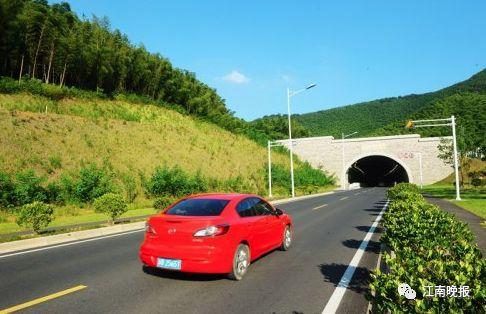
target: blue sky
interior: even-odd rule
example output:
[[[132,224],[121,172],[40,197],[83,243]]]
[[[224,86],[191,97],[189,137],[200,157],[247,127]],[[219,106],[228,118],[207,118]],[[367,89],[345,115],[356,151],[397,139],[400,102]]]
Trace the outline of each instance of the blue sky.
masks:
[[[236,115],[248,120],[274,113],[286,113],[286,86],[296,90],[312,82],[318,86],[292,99],[292,113],[305,113],[383,97],[420,93],[436,90],[465,79],[486,67],[486,1],[411,1],[388,1],[368,0],[346,1],[230,1],[184,1],[128,0],[106,1],[70,0],[71,8],[80,15],[108,16],[112,25],[128,35],[132,42],[143,44],[150,52],[159,52],[170,60],[175,66],[195,72],[198,78],[216,89]]]

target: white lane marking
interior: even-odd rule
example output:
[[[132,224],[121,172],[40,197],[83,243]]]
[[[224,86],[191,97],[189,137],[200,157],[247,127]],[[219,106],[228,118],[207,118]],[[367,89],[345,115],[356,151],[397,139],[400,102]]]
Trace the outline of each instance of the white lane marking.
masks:
[[[384,212],[388,206],[390,200],[387,200],[380,213],[377,217],[374,222],[351,261],[341,279],[322,312],[323,314],[332,313],[336,313],[339,306],[350,282],[358,265],[376,228],[378,224],[381,219]]]
[[[350,197],[346,196],[341,198],[340,199],[340,200],[344,200]]]
[[[329,204],[324,204],[313,208],[312,210],[316,210],[324,207],[328,205]]]
[[[143,228],[132,231],[121,233],[110,235],[99,237],[83,240],[72,242],[56,245],[36,249],[28,250],[20,252],[12,253],[4,255],[0,255],[0,259],[12,256],[20,255],[39,251],[47,250],[55,248],[67,246],[99,240],[109,238],[121,236],[137,232],[143,231],[145,229]]]

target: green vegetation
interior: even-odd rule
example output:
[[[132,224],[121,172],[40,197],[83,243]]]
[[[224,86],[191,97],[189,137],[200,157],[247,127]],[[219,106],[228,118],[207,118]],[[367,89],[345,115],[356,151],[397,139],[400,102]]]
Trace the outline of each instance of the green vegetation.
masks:
[[[29,94],[0,94],[0,127],[2,144],[0,150],[0,211],[15,214],[17,207],[36,201],[41,201],[56,204],[56,209],[71,206],[77,208],[80,216],[57,216],[49,226],[56,226],[62,221],[77,224],[93,219],[104,220],[103,216],[86,209],[95,198],[111,192],[122,194],[128,203],[150,206],[155,198],[180,196],[184,193],[195,193],[203,191],[231,191],[267,194],[266,164],[267,160],[265,148],[243,136],[226,131],[210,123],[195,119],[166,108],[149,105],[134,104],[120,100],[74,98],[57,100]],[[301,194],[330,189],[334,180],[296,159],[296,193]],[[274,168],[281,172],[280,178],[274,178],[274,195],[282,197],[289,194],[288,152],[276,150],[273,156]],[[20,231],[10,219],[0,221],[0,230]]]
[[[368,297],[374,304],[376,312],[409,312],[418,313],[432,312],[436,313],[467,312],[482,312],[484,308],[484,302],[486,267],[486,260],[482,258],[481,253],[474,241],[474,236],[465,223],[458,221],[454,215],[445,212],[436,206],[427,203],[417,191],[416,187],[399,184],[388,191],[391,203],[383,218],[383,226],[385,230],[381,240],[393,253],[384,252],[383,258],[390,272],[384,273],[378,270],[372,273],[370,285],[371,293]],[[470,291],[469,297],[427,297],[427,286],[434,287],[438,285],[447,286],[468,286]],[[417,292],[415,300],[409,300],[397,293],[397,288],[402,283],[406,283]]]
[[[418,95],[414,94],[411,95],[380,99],[337,108],[310,113],[295,116],[298,122],[304,127],[314,136],[331,135],[335,137],[340,137],[342,132],[359,131],[360,136],[363,136],[375,134],[376,130],[383,128],[392,123],[398,124],[400,130],[404,129],[405,121],[411,118],[418,118],[423,116],[415,114],[428,108],[432,108],[436,103],[452,95],[468,93],[486,95],[486,70],[482,70],[467,80],[435,92],[427,93]],[[454,108],[461,111],[459,104]],[[422,114],[428,114],[431,112],[425,112]],[[449,116],[455,112],[449,112]],[[484,108],[482,114],[484,116]]]
[[[52,221],[52,217],[54,213],[53,207],[51,205],[42,203],[43,202],[35,201],[33,203],[22,206],[19,211],[17,219],[17,225],[32,228],[37,234],[44,228]]]
[[[43,0],[0,0],[0,76],[12,77],[0,81],[0,93],[18,93],[24,91],[56,100],[73,97],[80,98],[121,98],[127,101],[166,107],[210,121],[230,131],[245,135],[264,144],[266,137],[261,133],[256,131],[243,120],[235,117],[215,90],[197,79],[195,73],[173,67],[169,60],[157,53],[150,53],[141,45],[134,45],[127,37],[118,30],[112,30],[107,17],[99,18],[95,16],[90,20],[84,17],[80,18],[73,12],[67,2],[51,4]]]
[[[107,193],[95,199],[93,206],[95,212],[100,213],[105,213],[111,218],[111,222],[114,223],[115,219],[126,212],[128,209],[127,205],[125,201],[121,195],[113,193]]]
[[[407,116],[401,116],[407,119],[434,119],[448,117],[455,115],[457,119],[457,125],[458,145],[460,152],[467,152],[467,156],[478,156],[478,158],[486,153],[486,122],[486,89],[483,94],[464,93],[448,96],[437,100],[432,104],[417,112]],[[425,128],[408,130],[403,127],[404,125],[403,121],[396,121],[380,129],[376,130],[371,134],[376,135],[403,134],[411,132],[420,134],[423,136],[451,136],[451,127],[445,127]],[[486,70],[482,72],[486,83]]]
[[[437,184],[425,186],[422,193],[436,197],[446,199],[463,208],[486,220],[486,189],[484,186],[480,188],[469,188],[461,189],[461,201],[455,201],[455,188],[453,185]]]

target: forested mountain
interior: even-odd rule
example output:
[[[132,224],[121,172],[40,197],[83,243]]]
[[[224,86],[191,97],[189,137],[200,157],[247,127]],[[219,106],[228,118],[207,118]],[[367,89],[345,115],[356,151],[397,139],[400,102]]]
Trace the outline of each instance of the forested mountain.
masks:
[[[254,139],[262,141],[263,135],[253,131],[245,121],[235,117],[226,106],[224,101],[215,90],[197,79],[194,73],[173,67],[169,60],[157,53],[150,53],[143,46],[132,44],[126,36],[118,30],[111,30],[108,18],[79,18],[71,9],[69,4],[65,2],[49,5],[46,0],[0,0],[0,76],[7,76],[17,80],[34,79],[61,86],[72,86],[82,89],[97,91],[111,97],[117,94],[136,94],[161,105],[182,108],[186,113],[206,119],[236,133],[245,133]]]
[[[418,113],[430,107],[449,96],[460,93],[471,93],[486,94],[486,70],[483,70],[467,80],[435,92],[416,95],[416,94],[400,97],[387,98],[326,110],[299,115],[295,115],[295,119],[314,136],[329,135],[340,137],[342,132],[347,133],[358,131],[360,136],[364,136],[374,134],[378,129],[383,128],[392,123],[404,125],[404,121],[412,117],[419,117]]]
[[[462,144],[467,150],[486,153],[486,70],[482,70],[467,80],[438,91],[423,94],[381,99],[337,108],[293,116],[292,123],[295,137],[318,136],[331,135],[337,138],[341,136],[341,132],[348,133],[358,131],[360,136],[392,135],[396,134],[417,133],[428,136],[450,135],[450,128],[410,129],[404,129],[406,121],[410,119],[428,119],[449,117],[453,114],[457,116],[458,126],[458,134],[461,138]],[[288,138],[288,124],[285,116],[279,115],[271,115],[252,121],[253,126],[274,139]]]

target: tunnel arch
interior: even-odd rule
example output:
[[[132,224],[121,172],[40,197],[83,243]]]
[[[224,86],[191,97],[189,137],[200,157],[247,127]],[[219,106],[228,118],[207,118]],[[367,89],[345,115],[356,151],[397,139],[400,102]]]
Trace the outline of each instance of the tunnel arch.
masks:
[[[412,173],[406,163],[395,156],[389,154],[379,153],[368,153],[357,156],[350,161],[352,162],[347,162],[341,177],[344,183],[344,187],[349,186],[349,184],[359,182],[361,186],[391,186],[396,183],[405,182],[413,182]],[[360,167],[360,163],[362,167],[368,167],[367,176],[360,174],[355,169]]]

